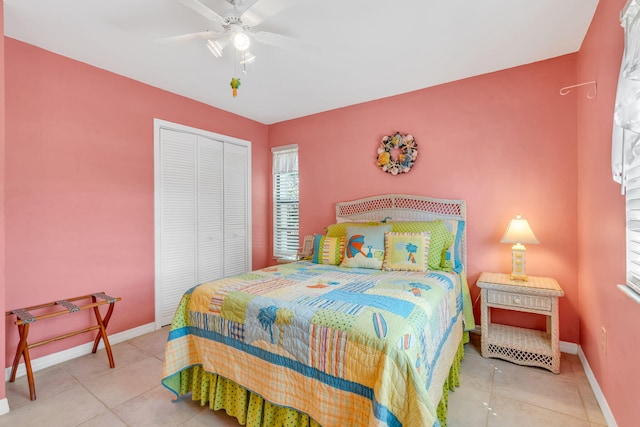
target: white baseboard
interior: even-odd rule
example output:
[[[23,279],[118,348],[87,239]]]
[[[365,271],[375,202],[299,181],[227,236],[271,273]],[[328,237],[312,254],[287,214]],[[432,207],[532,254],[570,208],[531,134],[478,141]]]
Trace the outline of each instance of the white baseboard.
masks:
[[[579,345],[575,343],[560,341],[559,344],[560,350],[562,353],[566,353],[575,355],[578,354]]]
[[[9,406],[7,397],[2,399],[0,399],[0,416],[9,412]]]
[[[89,342],[72,348],[31,360],[32,370],[34,372],[59,364],[90,353],[93,347],[93,342]],[[155,323],[149,323],[144,325],[111,335],[109,335],[109,343],[113,345],[156,330]],[[18,367],[15,377],[20,377],[26,375],[26,369],[23,362]],[[11,373],[11,367],[5,368],[5,381],[9,380]],[[101,341],[98,348],[100,349],[104,348],[103,342]],[[0,414],[2,414],[2,401],[0,401]]]
[[[578,346],[578,352],[577,354],[582,365],[590,385],[593,391],[599,405],[608,427],[617,427],[617,424],[604,395],[596,379],[594,374],[589,365],[585,355],[581,347]]]

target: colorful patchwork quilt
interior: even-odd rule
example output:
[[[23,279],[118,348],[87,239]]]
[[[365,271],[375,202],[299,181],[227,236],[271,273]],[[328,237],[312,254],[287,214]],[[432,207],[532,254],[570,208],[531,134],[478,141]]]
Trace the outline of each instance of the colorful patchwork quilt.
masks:
[[[184,295],[173,321],[166,349],[162,384],[176,394],[180,394],[181,371],[196,366],[230,380],[274,404],[295,409],[308,415],[323,426],[439,426],[436,409],[451,362],[461,338],[463,316],[463,293],[469,294],[463,276],[439,271],[422,272],[384,271],[299,262],[280,265],[199,285]]]

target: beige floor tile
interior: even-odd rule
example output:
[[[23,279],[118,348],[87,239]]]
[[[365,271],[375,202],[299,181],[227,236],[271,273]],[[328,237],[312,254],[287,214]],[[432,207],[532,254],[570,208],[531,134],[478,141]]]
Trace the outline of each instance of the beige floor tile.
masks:
[[[79,425],[78,427],[127,427],[127,424],[120,418],[110,410],[108,410],[103,413]]]
[[[469,343],[465,345],[465,357],[462,361],[460,378],[461,386],[449,394],[448,427],[486,426],[487,418],[487,407],[490,400],[493,377],[495,368],[492,360],[483,358],[480,354],[480,343],[478,335],[471,334]]]
[[[570,377],[575,379],[575,372],[574,359],[578,356],[561,353],[560,368],[560,373],[557,375]],[[581,364],[579,369],[582,370]],[[578,365],[580,363],[578,359]]]
[[[505,397],[552,410],[580,419],[588,420],[573,374],[557,375],[541,368],[525,367],[502,361],[496,360],[496,367],[493,384],[493,397]]]
[[[606,425],[606,421],[603,415],[594,393],[590,385],[586,379],[580,379],[576,381],[578,389],[583,401],[588,418],[590,422],[602,425]]]
[[[85,386],[110,408],[117,406],[128,400],[156,387],[160,382],[162,371],[162,362],[153,357],[149,356],[147,358],[139,362],[117,370],[113,370],[106,374],[91,380],[85,381]]]
[[[482,427],[486,426],[488,414],[488,394],[465,384],[454,391],[449,393],[449,407],[447,419],[448,423],[448,427]]]
[[[575,374],[575,370],[573,367],[574,365],[578,365],[578,370],[582,371],[582,366],[578,356],[574,354],[562,353],[561,354],[561,364],[567,364],[571,367]]]
[[[487,427],[555,427],[590,427],[589,422],[547,409],[505,397],[497,397],[492,402],[488,417]]]
[[[588,379],[581,362],[578,356],[574,356],[573,358],[569,359],[569,361],[573,367],[574,373],[576,380],[581,380],[588,381]]]
[[[475,390],[484,392],[484,399],[488,401],[490,397],[491,387],[495,369],[494,363],[491,359],[487,359],[475,354],[466,354],[461,364],[461,372],[460,377],[461,385],[465,388],[472,388]]]
[[[180,425],[201,412],[206,408],[199,405],[199,402],[195,402],[191,400],[190,396],[183,397],[177,401],[173,402],[174,395],[162,386],[158,386],[149,391],[138,396],[114,408],[114,412],[118,414],[129,426],[176,426]]]
[[[81,382],[93,379],[111,372],[131,365],[147,358],[149,355],[141,350],[137,347],[132,345],[127,342],[123,342],[112,346],[112,353],[114,360],[115,368],[110,368],[108,357],[104,349],[98,351],[94,354],[89,354],[66,362],[61,365],[64,369]]]
[[[30,399],[28,381],[26,375],[16,379],[14,383],[6,382],[6,393],[11,411],[26,405],[33,405],[48,398],[56,395],[78,385],[78,381],[71,376],[59,365],[38,371],[34,373],[34,380],[37,400],[33,402]]]
[[[129,340],[128,343],[132,344],[148,354],[153,355],[160,353],[164,353],[164,350],[170,330],[169,325],[156,331]]]
[[[76,426],[105,412],[107,408],[85,388],[80,385],[76,385],[71,388],[46,399],[36,400],[34,405],[26,405],[16,409],[12,409],[0,418],[0,424],[8,426],[44,426],[67,427]]]

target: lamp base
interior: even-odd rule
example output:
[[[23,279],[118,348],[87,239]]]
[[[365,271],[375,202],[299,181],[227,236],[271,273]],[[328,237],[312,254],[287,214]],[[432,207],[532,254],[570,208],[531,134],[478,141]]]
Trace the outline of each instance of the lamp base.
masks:
[[[511,280],[527,281],[528,278],[525,272],[525,267],[526,263],[525,259],[526,251],[524,245],[517,243],[512,248],[512,271],[510,276]]]

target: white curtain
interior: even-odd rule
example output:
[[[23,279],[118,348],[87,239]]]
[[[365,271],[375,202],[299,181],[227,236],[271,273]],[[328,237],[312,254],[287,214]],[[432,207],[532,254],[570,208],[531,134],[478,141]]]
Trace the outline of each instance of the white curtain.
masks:
[[[624,29],[625,44],[618,84],[614,114],[614,119],[612,141],[612,169],[613,179],[622,185],[622,191],[624,195],[626,188],[626,172],[628,168],[640,154],[640,21],[640,5],[637,0],[628,0],[621,14],[621,25]]]
[[[273,159],[272,168],[272,174],[281,174],[294,172],[298,172],[298,149],[297,144],[290,145],[272,148]]]

